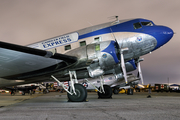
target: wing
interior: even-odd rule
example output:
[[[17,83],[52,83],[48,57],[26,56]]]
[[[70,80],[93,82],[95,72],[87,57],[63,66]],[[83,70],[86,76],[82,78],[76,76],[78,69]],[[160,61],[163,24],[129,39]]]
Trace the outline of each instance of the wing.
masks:
[[[77,58],[73,56],[69,56],[62,54],[55,53],[54,55],[49,51],[41,50],[27,47],[13,44],[2,42],[0,40],[0,78],[11,79],[22,79],[35,77],[52,72],[56,71],[59,69],[61,69],[69,66],[73,64],[77,61]]]

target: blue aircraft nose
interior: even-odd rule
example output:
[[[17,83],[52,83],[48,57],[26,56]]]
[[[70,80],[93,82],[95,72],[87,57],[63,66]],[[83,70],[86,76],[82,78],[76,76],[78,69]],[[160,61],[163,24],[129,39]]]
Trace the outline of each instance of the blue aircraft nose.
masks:
[[[157,42],[157,44],[154,50],[164,45],[165,44],[173,37],[174,33],[172,29],[168,27],[162,26],[158,26],[157,25],[156,30],[153,36],[156,38]]]

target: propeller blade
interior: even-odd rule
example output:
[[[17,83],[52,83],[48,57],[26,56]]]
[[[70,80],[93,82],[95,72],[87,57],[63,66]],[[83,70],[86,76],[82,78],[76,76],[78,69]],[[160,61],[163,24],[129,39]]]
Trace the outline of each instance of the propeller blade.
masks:
[[[140,62],[138,62],[137,66],[138,64],[138,71],[142,84],[144,84],[143,79],[142,72],[140,64]]]
[[[139,79],[139,70],[137,76]]]
[[[121,66],[123,73],[126,84],[127,84],[128,80],[127,82],[127,76],[125,64],[124,59],[123,51],[127,51],[129,49],[127,48],[123,49],[121,49]]]
[[[127,48],[121,48],[121,46],[119,45],[117,40],[114,34],[113,33],[112,29],[110,28],[112,34],[115,40],[117,49],[118,49],[118,55],[120,52],[121,56],[121,66],[123,73],[126,84],[128,83],[127,78],[127,74],[125,65],[123,52],[126,51],[130,50]],[[117,18],[118,20],[118,17]]]
[[[121,52],[121,65],[123,72],[124,78],[127,85],[127,78],[126,67],[125,66],[123,54]]]

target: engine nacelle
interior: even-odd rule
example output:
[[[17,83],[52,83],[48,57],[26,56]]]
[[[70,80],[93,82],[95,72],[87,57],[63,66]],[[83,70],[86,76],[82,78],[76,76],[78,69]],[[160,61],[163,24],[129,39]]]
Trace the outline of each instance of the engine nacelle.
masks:
[[[109,41],[101,43],[101,52],[99,56],[98,55],[99,60],[99,64],[102,69],[107,70],[112,69],[115,64],[119,63],[120,57],[119,59],[120,55],[118,55],[118,52],[115,44],[117,44],[113,41]]]
[[[106,42],[101,42],[88,45],[87,46],[87,53],[88,61],[92,61],[92,62],[88,68],[88,69],[90,76],[98,76],[99,73],[100,76],[100,72],[102,74],[105,72],[102,72],[108,70],[113,69],[114,65],[117,65],[115,64],[119,63],[119,59],[117,54],[118,53],[116,48],[115,45],[115,41],[104,41]],[[98,73],[94,73],[97,71]],[[94,75],[91,74],[93,73]]]
[[[88,68],[87,67],[90,77],[96,77],[104,74],[104,71],[108,70],[113,69],[114,65],[116,65],[119,61],[117,53],[118,53],[116,48],[115,45],[116,44],[115,41],[104,41],[106,42],[101,42],[97,43],[99,42],[93,44],[87,45],[87,53],[88,61],[92,61]]]
[[[121,64],[117,64],[116,66],[115,64],[114,70],[113,70],[116,78],[122,80],[120,79],[124,79],[124,77],[122,73],[121,66]],[[136,70],[137,67],[136,66],[134,58],[133,60],[131,60],[125,63],[127,73],[128,72],[135,70]]]
[[[65,54],[75,56],[79,58],[79,61],[85,61],[86,61],[87,69],[90,77],[96,77],[102,75],[103,75],[107,72],[105,71],[114,70],[112,73],[116,74],[117,78],[122,78],[124,77],[120,74],[122,73],[121,69],[121,65],[119,64],[120,60],[120,55],[118,51],[116,42],[114,41],[106,41],[102,42],[98,42],[81,47],[70,52]],[[125,63],[127,72],[134,70],[136,67],[134,64],[134,60],[132,60]],[[78,64],[77,67],[86,66],[80,62],[79,62],[79,66]]]
[[[104,74],[104,69],[103,71],[100,67],[93,69],[89,67],[88,68],[89,76],[92,77],[96,77],[100,76]]]
[[[114,71],[113,73],[118,81],[118,79],[124,79],[124,77],[121,70],[121,64],[119,63],[119,59],[121,59],[117,57],[120,56],[117,51],[116,46],[114,41],[107,41],[105,42],[97,43],[87,47],[87,51],[91,51],[90,50],[92,51],[88,53],[88,59],[93,59],[94,63],[93,63],[88,67],[88,71],[90,76],[93,77],[99,76],[104,74],[104,71],[115,69],[112,71]],[[135,70],[136,68],[135,60],[133,59],[134,60],[129,60],[129,61],[125,63],[126,69],[127,73],[128,72]],[[96,51],[96,53],[94,53],[92,52],[93,46]],[[96,54],[96,58],[95,56]]]

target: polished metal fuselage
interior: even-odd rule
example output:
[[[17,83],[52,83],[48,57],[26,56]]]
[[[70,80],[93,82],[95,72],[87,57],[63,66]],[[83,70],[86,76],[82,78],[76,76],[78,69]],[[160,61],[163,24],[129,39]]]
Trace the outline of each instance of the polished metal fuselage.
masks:
[[[70,43],[71,46],[76,46],[70,50],[64,51],[64,46],[65,44],[57,48],[58,49],[59,49],[61,54],[64,54],[72,56],[76,56],[78,59],[78,61],[72,65],[61,70],[54,72],[53,74],[63,81],[65,80],[69,80],[68,73],[68,71],[73,70],[77,71],[79,78],[94,77],[95,77],[106,74],[116,74],[123,77],[121,73],[122,73],[121,69],[119,68],[121,67],[120,62],[121,64],[120,54],[119,54],[121,49],[128,48],[128,50],[123,53],[126,66],[127,72],[131,71],[135,69],[128,61],[130,60],[137,59],[141,56],[146,54],[154,50],[157,45],[157,40],[152,34],[148,34],[148,32],[138,30],[140,31],[140,32],[132,30],[128,31],[124,30],[124,31],[114,31],[119,24],[130,21],[131,20],[122,20],[124,21],[116,22],[110,22],[98,25],[83,29],[73,32],[74,33],[78,33],[79,37],[78,41],[73,43]],[[48,81],[46,80],[51,80],[50,74],[49,74],[45,76],[42,74],[41,76],[37,76],[33,78],[27,78],[28,82],[36,80],[37,82],[43,80]],[[40,63],[39,62],[43,64],[39,59],[33,59],[33,61],[29,61],[25,64],[28,64],[28,67],[33,67],[26,70],[29,72],[28,70],[34,70],[34,65],[36,65],[31,63]],[[86,46],[79,47],[79,42],[81,42],[82,41],[86,41]],[[101,41],[97,42],[93,42],[95,37],[101,37]],[[116,42],[116,39],[119,47],[119,49],[115,45],[113,50],[112,45]],[[46,65],[53,64],[59,66],[55,59],[54,63],[50,62]],[[24,56],[19,56],[20,61],[19,61],[21,64],[21,58],[24,59]],[[54,38],[50,38],[45,41],[50,40]],[[106,30],[105,32],[102,30]],[[30,46],[33,45],[32,43]],[[131,27],[133,26],[132,24]],[[110,28],[112,27],[113,29]],[[95,33],[97,32],[98,34]],[[54,37],[57,38],[59,37]],[[8,72],[7,75],[9,74]]]
[[[112,69],[115,64],[117,64],[112,55],[106,52],[103,52],[103,50],[107,48],[113,40],[108,40],[110,41],[103,41],[94,43],[84,46],[80,47],[66,53],[66,55],[76,56],[79,60],[79,61],[83,61],[84,63],[83,65],[81,62],[77,64],[77,66],[78,68],[92,64],[92,62],[94,62],[98,61],[102,69],[107,69],[105,70]],[[126,52],[124,52],[124,56],[126,62],[127,61],[138,58],[141,56],[146,54],[152,51],[155,47],[157,43],[156,39],[152,36],[147,34],[139,33],[116,33],[114,34],[118,37],[116,38],[118,42],[118,43],[121,48],[126,48],[130,49]],[[96,48],[99,44],[100,48],[99,50],[96,50]],[[139,42],[138,37],[141,37],[141,39]],[[103,57],[104,54],[108,55],[106,56],[108,57]],[[120,57],[118,54],[117,55],[117,57]],[[117,61],[120,62],[120,61],[121,60]],[[87,62],[84,62],[85,60]],[[117,48],[116,50],[118,51]]]

